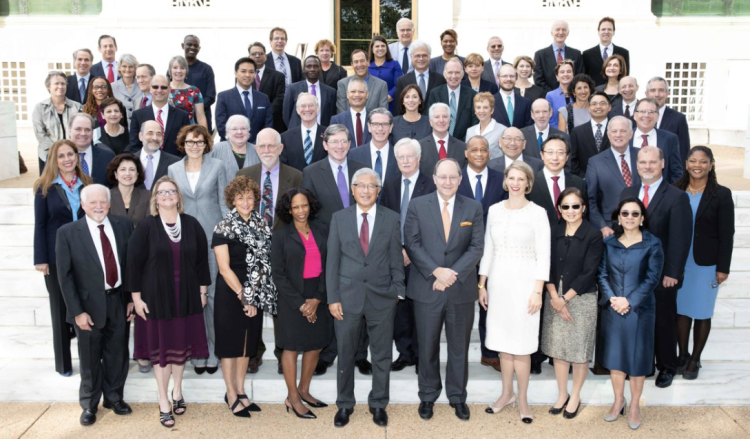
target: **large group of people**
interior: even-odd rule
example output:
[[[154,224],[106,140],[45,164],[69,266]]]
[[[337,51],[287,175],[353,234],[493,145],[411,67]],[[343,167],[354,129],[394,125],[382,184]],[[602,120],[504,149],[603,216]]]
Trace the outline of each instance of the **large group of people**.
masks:
[[[374,424],[387,426],[390,372],[417,366],[421,419],[430,420],[443,389],[440,362],[441,332],[447,339],[446,395],[459,420],[470,420],[467,394],[469,345],[478,301],[481,363],[499,372],[498,399],[485,409],[491,415],[516,404],[523,423],[534,422],[527,391],[547,358],[554,367],[559,392],[548,413],[570,419],[577,416],[590,362],[596,373],[610,374],[615,398],[604,420],[612,422],[625,413],[631,429],[641,426],[640,400],[646,377],[656,374],[655,386],[669,388],[675,376],[697,379],[719,287],[730,274],[735,217],[731,191],[718,183],[713,154],[707,146],[691,147],[685,116],[666,106],[670,84],[658,75],[648,81],[645,97],[637,98],[638,81],[629,75],[629,51],[612,43],[616,20],[605,16],[598,24],[599,44],[583,53],[566,45],[568,23],[556,20],[551,27],[552,45],[511,63],[503,60],[504,41],[495,35],[488,40],[488,59],[477,53],[458,57],[458,34],[450,28],[441,34],[442,54],[433,58],[429,44],[413,39],[414,23],[405,17],[396,23],[398,42],[374,36],[368,49],[351,52],[352,76],[334,62],[336,46],[322,39],[303,61],[285,52],[287,33],[283,28],[271,29],[268,45],[254,41],[234,66],[236,86],[216,94],[213,68],[198,59],[200,38],[188,34],[163,76],[128,53],[116,60],[117,40],[108,34],[99,37],[100,64],[88,48],[73,52],[75,74],[50,72],[45,82],[51,97],[35,107],[33,122],[39,145],[40,176],[35,185],[34,265],[44,276],[51,306],[56,372],[72,376],[71,338],[79,338],[81,425],[94,424],[99,403],[121,416],[133,412],[122,396],[128,371],[130,322],[134,321],[133,357],[142,373],[153,371],[158,387],[159,422],[167,428],[188,411],[182,386],[188,360],[197,374],[221,372],[226,386],[224,399],[233,415],[246,418],[261,409],[245,392],[245,377],[263,365],[263,318],[273,315],[274,354],[287,387],[286,408],[302,419],[317,418],[311,409],[328,405],[311,394],[311,381],[338,361],[335,427],[346,426],[355,407],[354,372],[373,376],[368,402]],[[625,379],[630,381],[630,404],[625,397]]]

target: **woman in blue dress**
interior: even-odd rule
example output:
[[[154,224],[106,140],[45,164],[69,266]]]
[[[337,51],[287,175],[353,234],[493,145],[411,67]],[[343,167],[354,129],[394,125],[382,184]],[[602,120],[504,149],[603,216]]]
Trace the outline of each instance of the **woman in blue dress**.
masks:
[[[678,370],[685,379],[692,380],[697,378],[701,366],[700,357],[708,338],[719,286],[727,279],[729,273],[733,247],[734,227],[734,207],[731,190],[717,183],[714,158],[711,150],[704,146],[696,146],[689,151],[686,162],[686,172],[674,185],[688,193],[692,210],[694,227],[692,243],[686,264],[684,280],[677,296]],[[693,330],[693,347],[691,354],[688,349],[691,326]]]
[[[391,56],[386,39],[382,36],[378,35],[373,37],[369,47],[369,59],[370,63],[369,70],[370,74],[386,82],[388,89],[388,109],[393,115],[394,99],[394,95],[397,81],[403,74],[400,64],[395,60]]]

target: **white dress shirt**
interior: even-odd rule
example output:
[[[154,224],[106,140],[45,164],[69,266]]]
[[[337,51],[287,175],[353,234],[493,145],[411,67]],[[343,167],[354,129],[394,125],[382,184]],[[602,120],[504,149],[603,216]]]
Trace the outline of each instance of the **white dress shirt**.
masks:
[[[458,108],[459,101],[460,97],[460,93],[461,87],[459,83],[459,86],[454,90],[449,87],[451,86],[446,85],[448,92],[448,102],[445,104],[449,104],[452,91],[454,94],[455,92],[455,100],[456,108]]]
[[[315,96],[317,97],[319,105],[318,104],[317,121],[319,124],[321,120],[321,109],[324,103],[322,99],[321,86],[321,82],[319,81],[313,85],[315,85]],[[312,86],[313,84],[306,80],[307,88],[308,93],[312,94]]]
[[[170,107],[169,102],[162,107],[157,107],[155,103],[152,102],[152,108],[154,112],[154,119],[156,122],[159,110],[162,110],[161,120],[163,121],[164,131],[166,131],[168,116]],[[162,133],[165,138],[167,133]]]
[[[606,129],[608,121],[606,117],[603,121],[599,122],[594,121],[594,119],[591,119],[590,122],[592,130],[592,134],[593,134],[595,139],[597,128],[597,124],[601,124],[602,142],[606,133]]]
[[[627,164],[632,176],[635,173],[638,171],[634,169],[631,162],[630,152],[629,145],[624,152],[624,159]],[[614,148],[610,148],[611,152],[614,154],[618,169],[619,169],[622,177],[621,156],[622,153],[617,152]]]
[[[640,148],[643,142],[643,135],[647,135],[647,141],[649,146],[657,146],[657,137],[656,130],[654,129],[647,133],[642,132],[636,128],[633,138],[633,146]]]
[[[424,72],[420,73],[415,68],[414,72],[416,81],[416,84],[419,88],[420,77],[423,73],[426,88],[429,88],[429,68],[424,71]],[[428,97],[424,96],[422,101],[427,102]]]
[[[84,76],[80,76],[77,72],[75,73],[76,79],[76,88],[77,90],[80,86],[80,80],[84,78],[84,87],[87,91],[89,80],[90,82],[91,75],[90,73]]]
[[[148,153],[143,146],[140,151],[140,159],[144,172],[148,164]],[[156,171],[158,167],[159,162],[161,153],[161,150],[157,150],[154,154],[153,152],[152,164],[154,173],[155,178]],[[154,178],[154,182],[157,180]]]
[[[364,140],[364,134],[366,130],[366,126],[367,122],[366,118],[367,116],[367,111],[364,107],[360,112],[359,110],[362,127],[363,133],[363,142]],[[352,127],[356,132],[357,120],[356,111],[350,107],[350,116],[352,120]],[[353,139],[357,133],[352,132],[354,133],[350,133]]]
[[[93,169],[93,150],[90,145],[89,148],[88,146],[84,151],[78,150],[79,155],[79,159],[81,157],[81,153],[84,153],[83,159],[86,163],[88,167],[89,173],[89,175],[92,175],[94,170]],[[92,138],[92,142],[93,144],[93,140]]]
[[[452,222],[454,206],[455,206],[456,195],[454,194],[449,200],[445,200],[440,196],[439,192],[435,191],[435,196],[437,196],[439,203],[439,207],[441,214],[446,201],[449,203],[446,208],[449,216]]]
[[[122,284],[122,276],[115,235],[109,219],[105,217],[102,223],[104,226],[104,231],[111,245],[117,268],[117,280],[116,285],[110,285],[106,283],[106,276],[105,263],[101,240],[100,231],[98,227],[100,225],[86,215],[86,222],[98,255],[104,279],[104,290],[116,288]]]
[[[403,46],[400,40],[395,43],[398,50],[397,56],[394,57],[401,67],[403,69],[402,63],[404,54],[404,49],[408,47],[410,51],[407,51],[407,55],[409,60],[409,71],[413,70],[413,64],[411,56],[412,55],[410,46]]]
[[[511,113],[508,108],[508,97],[510,97],[514,110],[516,105],[515,100],[515,92],[511,90],[510,94],[506,94],[505,90],[500,89],[499,94],[500,97],[502,97],[502,101],[504,106],[505,106],[506,112],[507,114],[511,114]]]
[[[599,44],[600,51],[600,55],[603,57],[605,48],[607,49],[607,57],[611,57],[613,54],[614,49],[614,45],[611,43],[607,46],[605,46],[601,44]]]
[[[100,64],[102,65],[105,79],[106,78],[108,74],[110,62],[103,60],[102,60]],[[118,76],[118,62],[115,60],[111,62],[112,66],[114,79],[117,80]]]
[[[506,155],[504,155],[505,161],[505,168],[507,169],[515,160],[512,159]],[[523,154],[520,154],[516,160],[523,162]]]
[[[372,241],[372,234],[374,229],[375,219],[377,207],[377,203],[370,208],[367,212],[368,230],[369,230],[368,237],[368,241],[371,245]],[[356,205],[357,223],[357,233],[360,237],[361,228],[364,220],[362,216],[365,212],[360,208],[359,204]]]
[[[418,169],[412,176],[408,178],[410,182],[409,187],[409,200],[413,199],[413,193],[415,186],[415,184],[419,176],[419,171]],[[401,182],[401,186],[399,204],[403,198],[404,192],[406,185],[403,181],[407,179],[402,173]]]
[[[291,66],[285,52],[280,55],[272,51],[272,58],[274,66],[279,73],[282,73],[280,69],[278,68],[279,64],[279,58],[281,59],[284,65],[286,72],[288,76],[285,76],[285,80],[288,87],[292,82],[292,75]]]
[[[237,90],[240,95],[240,99],[243,105],[243,108],[245,105],[244,96],[243,92],[248,91],[248,99],[252,108],[253,102],[253,97],[252,88],[251,88],[247,90],[244,89],[238,85],[236,87]]]
[[[663,176],[653,183],[649,185],[648,195],[649,203],[650,204],[656,192],[663,180]],[[638,197],[643,202],[645,191],[645,186],[642,182]]]
[[[350,194],[350,188],[348,170],[348,160],[344,160],[344,162],[340,165],[333,160],[329,155],[328,157],[329,163],[332,169],[333,179],[334,177],[334,182],[338,183],[338,167],[341,166],[342,168],[342,172],[344,176],[346,181],[347,190]]]
[[[554,194],[554,182],[551,177],[559,177],[558,181],[557,183],[561,193],[565,188],[565,175],[563,170],[560,171],[558,175],[554,175],[544,166],[543,171],[550,195],[550,198],[555,206],[557,201]]]
[[[466,168],[466,178],[467,178],[473,194],[476,198],[476,190],[477,176],[481,174],[481,182],[483,190],[483,195],[485,195],[487,186],[488,178],[488,169],[486,165],[482,171],[483,172],[477,173],[468,165]]]
[[[626,109],[629,105],[629,111],[631,118],[634,114],[635,108],[638,101],[639,100],[635,99],[631,102],[630,103],[626,103],[623,98],[622,105],[622,115],[625,115]]]
[[[449,139],[450,135],[448,134],[443,138],[439,138],[435,133],[433,130],[433,137],[435,141],[436,146],[436,150],[439,154],[440,146],[439,140],[440,141],[444,141],[444,145],[446,152],[446,157],[448,153],[448,147]]]
[[[390,145],[388,141],[383,148],[379,149],[373,145],[371,141],[370,143],[371,148],[370,148],[372,168],[374,171],[376,161],[378,156],[376,151],[380,151],[380,156],[382,167],[382,176],[381,180],[384,182],[386,177],[386,172],[389,155],[389,151]]]
[[[315,124],[310,128],[308,128],[303,125],[300,126],[300,127],[303,149],[304,151],[304,143],[307,136],[307,133],[308,129],[310,132],[310,136],[312,143],[314,149],[318,126],[319,125]]]
[[[265,68],[265,64],[257,70],[256,71],[256,75],[258,79],[258,82],[262,81],[262,78],[264,74]]]

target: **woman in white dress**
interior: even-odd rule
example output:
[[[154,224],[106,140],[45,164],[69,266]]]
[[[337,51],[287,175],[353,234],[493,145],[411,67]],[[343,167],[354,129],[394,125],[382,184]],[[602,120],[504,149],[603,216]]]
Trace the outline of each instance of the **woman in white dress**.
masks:
[[[490,414],[499,413],[505,406],[518,404],[522,421],[527,424],[532,422],[532,414],[527,399],[527,394],[531,364],[530,355],[537,351],[540,313],[544,285],[549,276],[550,258],[550,229],[545,210],[525,198],[532,188],[534,177],[532,169],[522,161],[515,161],[505,169],[504,188],[509,194],[508,200],[496,204],[489,208],[485,238],[485,250],[480,264],[479,295],[480,305],[487,309],[487,334],[485,343],[488,349],[500,352],[501,369],[503,386],[502,393],[494,405],[490,405],[485,411]],[[518,395],[514,394],[513,383],[514,372],[518,383]]]

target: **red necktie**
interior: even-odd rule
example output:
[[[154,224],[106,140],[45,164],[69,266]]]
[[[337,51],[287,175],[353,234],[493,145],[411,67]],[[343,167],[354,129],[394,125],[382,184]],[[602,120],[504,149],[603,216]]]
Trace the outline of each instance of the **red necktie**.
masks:
[[[621,170],[624,180],[625,183],[627,187],[631,187],[632,183],[632,177],[631,172],[627,163],[624,158],[625,154],[620,154],[621,158]]]
[[[648,135],[644,134],[643,136],[642,134],[643,141],[641,147],[649,146],[648,143]]]
[[[107,78],[110,83],[114,83],[115,81],[115,79],[113,71],[113,65],[114,64],[110,63],[108,65],[109,68],[108,69]]]
[[[441,160],[447,158],[447,153],[444,143],[445,145],[445,141],[443,140],[438,140],[438,142],[440,145],[438,153]]]
[[[361,113],[357,112],[359,113],[356,113],[356,125],[355,129],[356,137],[356,146],[358,147],[362,145],[363,141],[363,128],[361,118]]]
[[[260,86],[260,81],[261,81],[259,72],[255,77],[255,86],[256,90],[259,90]]]
[[[142,99],[141,108],[145,108],[147,105],[147,97],[144,96]]]
[[[162,130],[162,134],[164,135],[165,133],[164,129],[164,125],[161,115],[163,111],[162,109],[159,109],[156,120],[157,122],[160,126]],[[159,149],[163,149],[163,141],[162,143]]]
[[[560,177],[558,176],[554,176],[550,178],[553,180],[553,193],[554,197],[553,201],[553,205],[557,205],[557,201],[560,195],[561,191],[559,186],[558,181]],[[557,213],[558,219],[560,218],[560,214],[558,209]]]
[[[556,60],[559,65],[563,60],[561,53],[561,49],[557,49],[557,56]]]
[[[649,196],[648,192],[649,188],[649,185],[644,185],[644,194],[642,202],[643,200],[644,207],[648,208],[649,200]]]
[[[369,249],[369,226],[367,218],[367,213],[362,213],[363,219],[362,225],[360,231],[360,243],[364,254],[366,257]]]
[[[100,236],[105,266],[105,274],[106,282],[110,287],[114,288],[118,281],[118,275],[116,261],[110,241],[104,231],[104,224],[98,226],[100,232]]]

